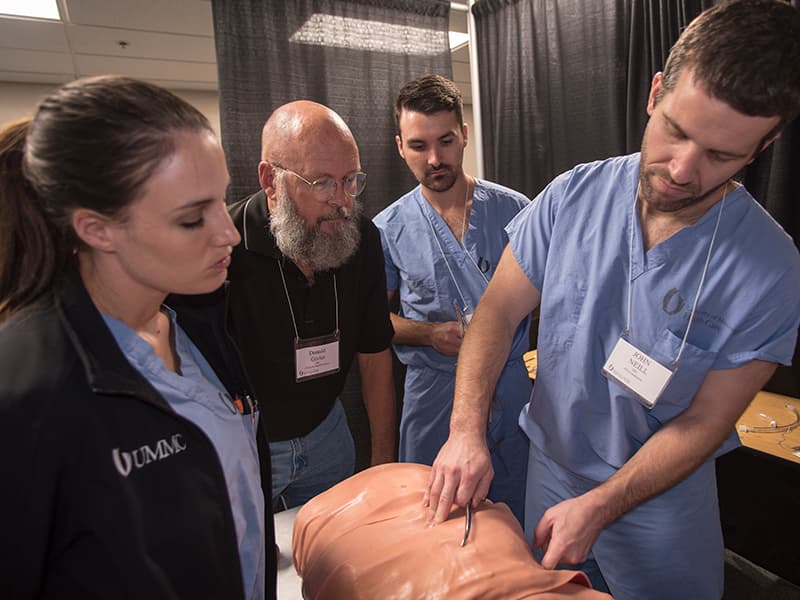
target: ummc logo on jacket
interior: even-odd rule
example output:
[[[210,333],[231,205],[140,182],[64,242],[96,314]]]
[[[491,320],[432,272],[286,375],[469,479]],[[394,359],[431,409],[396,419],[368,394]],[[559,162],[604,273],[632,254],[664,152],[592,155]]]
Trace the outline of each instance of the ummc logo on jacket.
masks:
[[[185,450],[187,446],[182,440],[182,435],[177,433],[168,438],[160,439],[152,447],[146,444],[136,449],[128,451],[122,451],[118,448],[112,449],[112,457],[114,465],[117,470],[123,477],[127,477],[133,468],[139,469],[151,463],[162,460]]]

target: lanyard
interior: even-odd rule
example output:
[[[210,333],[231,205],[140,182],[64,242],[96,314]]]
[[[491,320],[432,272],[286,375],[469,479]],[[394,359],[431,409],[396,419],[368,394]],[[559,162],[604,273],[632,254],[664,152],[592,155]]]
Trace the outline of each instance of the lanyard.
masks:
[[[450,265],[440,240],[433,225],[433,220],[426,214],[421,202],[419,205],[423,216],[427,221],[431,230],[432,235],[435,240],[450,276],[456,288],[465,311],[469,305]],[[464,244],[466,228],[466,205],[469,200],[469,184],[467,184],[467,192],[465,198],[465,205],[464,220],[462,232],[462,239],[459,245],[465,254],[488,286],[488,279],[475,262],[473,258],[467,250]],[[425,201],[423,196],[423,202]]]
[[[278,263],[280,273],[291,316],[296,338],[300,339],[295,316],[289,294],[281,261],[280,259],[276,259]],[[335,313],[336,325],[335,332],[339,333],[339,316],[338,295],[336,277],[335,271],[333,274],[333,284],[335,300]]]
[[[686,329],[679,349],[677,354],[671,363],[672,368],[676,368],[686,344],[689,332],[692,324],[709,265],[716,236],[721,219],[727,193],[727,183],[726,183],[714,229],[710,240],[705,262],[697,291],[695,295]],[[634,221],[636,214],[636,209],[638,198],[638,187],[632,204],[630,230],[628,286],[627,301],[626,326],[622,337],[630,337],[631,329],[632,280],[632,270],[634,238]]]

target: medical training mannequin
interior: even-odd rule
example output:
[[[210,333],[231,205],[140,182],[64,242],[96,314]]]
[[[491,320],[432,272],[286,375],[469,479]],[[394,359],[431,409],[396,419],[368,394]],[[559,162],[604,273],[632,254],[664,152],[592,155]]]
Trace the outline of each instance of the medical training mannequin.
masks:
[[[433,527],[428,527],[422,499],[430,474],[430,466],[410,463],[393,463],[373,467],[354,475],[308,502],[298,513],[293,532],[293,556],[296,569],[303,579],[303,596],[309,600],[346,599],[369,599],[416,600],[422,598],[505,600],[528,598],[551,600],[565,598],[602,599],[610,596],[591,589],[585,575],[579,571],[545,570],[535,561],[518,522],[505,504],[485,502],[474,511],[469,535],[464,546],[460,546],[465,530],[464,510],[454,506],[449,519]]]

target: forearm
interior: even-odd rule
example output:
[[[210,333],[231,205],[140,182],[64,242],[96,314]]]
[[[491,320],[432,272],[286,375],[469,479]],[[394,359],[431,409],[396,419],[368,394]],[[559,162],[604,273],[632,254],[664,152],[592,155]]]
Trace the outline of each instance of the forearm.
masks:
[[[733,429],[736,420],[775,370],[774,364],[755,361],[737,369],[710,373],[690,407],[680,415],[660,428],[619,471],[592,492],[595,501],[602,506],[606,524],[650,498],[663,492],[680,482],[711,456]]]
[[[518,265],[510,249],[506,247],[494,275],[475,312],[459,354],[449,437],[434,461],[429,488],[424,497],[423,504],[430,507],[429,517],[432,522],[442,522],[448,515],[453,502],[463,506],[471,502],[476,503],[487,496],[493,475],[493,469],[486,441],[486,423],[496,383],[507,359],[516,326],[539,304],[540,294]]]
[[[725,438],[724,434],[711,434],[700,419],[678,417],[675,421],[668,423],[652,436],[626,464],[609,479],[586,495],[586,500],[594,506],[602,529],[622,515],[651,498],[669,489],[684,479],[707,459]]]
[[[358,355],[359,367],[362,385],[362,396],[369,421],[371,438],[372,464],[394,461],[396,457],[397,416],[395,394],[392,372],[392,364],[391,351],[387,349],[379,353]]]
[[[420,346],[428,346],[432,345],[431,337],[434,324],[432,323],[404,318],[394,313],[390,313],[390,318],[395,332],[392,342],[398,344]]]
[[[541,563],[544,568],[553,568],[559,564],[577,564],[585,560],[601,531],[618,518],[644,502],[681,482],[710,457],[732,430],[736,420],[772,373],[776,365],[759,361],[755,361],[734,369],[710,371],[685,411],[665,424],[647,440],[637,452],[607,481],[582,495],[564,500],[548,509],[536,525],[534,531],[534,545],[545,550]]]
[[[489,410],[497,382],[508,357],[514,333],[518,323],[509,317],[502,304],[496,302],[496,296],[488,295],[483,298],[467,331],[458,359],[453,407],[450,426],[450,431],[484,435],[486,427]]]

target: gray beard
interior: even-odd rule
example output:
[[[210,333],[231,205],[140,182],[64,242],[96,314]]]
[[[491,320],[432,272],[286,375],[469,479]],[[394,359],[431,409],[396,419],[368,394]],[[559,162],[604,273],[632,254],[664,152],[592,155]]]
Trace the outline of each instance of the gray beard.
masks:
[[[277,194],[277,206],[270,216],[270,230],[280,251],[294,262],[306,265],[315,272],[333,269],[342,265],[355,253],[360,243],[359,219],[362,209],[356,198],[350,211],[340,207],[335,208],[329,214],[319,218],[310,229],[297,211],[295,204],[282,185]],[[326,220],[345,217],[346,221],[336,224],[335,233],[329,233],[321,229],[321,224]]]

